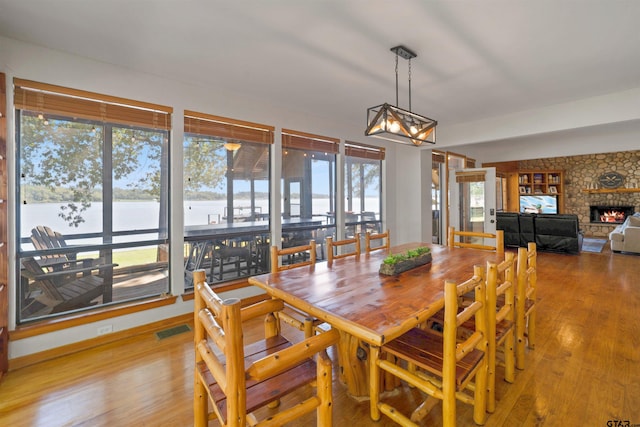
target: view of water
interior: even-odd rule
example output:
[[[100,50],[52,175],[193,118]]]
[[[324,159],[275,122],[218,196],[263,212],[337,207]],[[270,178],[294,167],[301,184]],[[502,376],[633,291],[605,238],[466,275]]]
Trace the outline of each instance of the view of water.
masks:
[[[39,225],[44,225],[63,234],[99,233],[102,229],[102,210],[103,206],[101,202],[95,202],[81,216],[86,220],[77,227],[71,226],[59,216],[61,205],[49,203],[21,205],[21,237],[27,237],[31,235],[31,229]],[[113,221],[113,231],[119,231],[154,228],[158,228],[159,203],[151,201],[143,202],[114,202]],[[212,219],[217,221],[225,216],[226,200],[218,200],[214,201],[184,201],[184,226],[206,224]],[[325,215],[329,210],[329,199],[313,199],[313,213],[319,215]],[[365,211],[379,212],[378,198],[365,198]],[[262,213],[269,213],[269,202],[265,199],[258,199],[256,205]],[[250,200],[236,200],[236,208],[243,207],[249,213]],[[141,236],[126,236],[118,241],[137,240]],[[353,205],[359,207],[359,200],[354,198]],[[292,205],[300,202],[296,200],[292,200]]]

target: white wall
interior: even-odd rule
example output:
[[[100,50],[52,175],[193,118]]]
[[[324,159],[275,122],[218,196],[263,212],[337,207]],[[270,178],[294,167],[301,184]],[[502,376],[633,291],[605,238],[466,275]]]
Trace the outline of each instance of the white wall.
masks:
[[[386,164],[398,172],[388,177],[387,182],[389,186],[387,197],[393,213],[392,217],[396,221],[390,227],[392,244],[400,244],[418,241],[431,242],[432,219],[431,208],[431,149],[416,150],[414,146],[398,145],[393,152],[393,156],[387,156]]]
[[[452,146],[517,139],[531,137],[542,136],[542,140],[548,140],[545,136],[554,133],[560,133],[567,134],[572,132],[616,125],[626,126],[626,122],[640,122],[640,88],[558,104],[521,112],[517,112],[499,117],[494,117],[448,127],[442,126],[438,134],[439,145],[447,147]]]
[[[634,120],[584,128],[548,133],[497,141],[457,146],[454,150],[477,160],[476,164],[480,165],[484,162],[493,162],[557,157],[588,154],[637,150],[640,146],[640,120]]]

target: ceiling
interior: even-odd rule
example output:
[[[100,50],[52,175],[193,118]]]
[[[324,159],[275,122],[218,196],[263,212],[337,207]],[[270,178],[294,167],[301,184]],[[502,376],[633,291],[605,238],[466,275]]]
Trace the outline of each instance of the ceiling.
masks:
[[[412,111],[437,119],[442,127],[640,87],[640,2],[633,0],[474,1],[378,0],[243,0],[231,1],[209,0],[0,0],[0,35],[187,83],[231,91],[344,123],[356,123],[364,130],[366,108],[386,102],[395,103],[395,56],[389,48],[401,44],[418,53],[411,63]],[[399,107],[408,108],[408,61],[399,59]]]

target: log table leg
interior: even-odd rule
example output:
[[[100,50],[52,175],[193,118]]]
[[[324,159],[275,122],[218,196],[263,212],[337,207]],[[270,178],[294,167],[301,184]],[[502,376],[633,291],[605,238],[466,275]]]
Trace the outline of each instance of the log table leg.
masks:
[[[367,400],[369,396],[369,345],[348,333],[340,331],[340,340],[338,344],[339,379],[347,388],[349,395],[358,400]],[[380,392],[392,391],[400,385],[400,381],[395,376],[389,375],[381,375],[380,382]]]

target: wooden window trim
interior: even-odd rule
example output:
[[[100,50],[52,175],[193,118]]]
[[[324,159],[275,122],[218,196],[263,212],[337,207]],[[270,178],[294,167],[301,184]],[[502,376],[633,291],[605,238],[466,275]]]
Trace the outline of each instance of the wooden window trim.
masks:
[[[135,302],[128,303],[115,306],[107,306],[87,312],[84,311],[73,314],[66,314],[59,317],[46,319],[42,321],[24,324],[16,327],[16,329],[10,332],[10,340],[14,341],[66,329],[77,326],[88,324],[102,320],[118,317],[155,308],[174,304],[178,296],[166,295]]]

